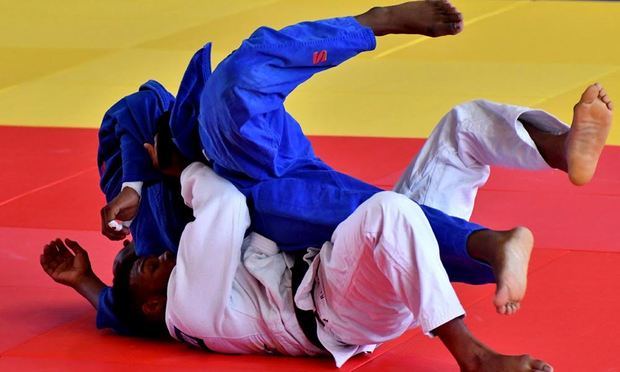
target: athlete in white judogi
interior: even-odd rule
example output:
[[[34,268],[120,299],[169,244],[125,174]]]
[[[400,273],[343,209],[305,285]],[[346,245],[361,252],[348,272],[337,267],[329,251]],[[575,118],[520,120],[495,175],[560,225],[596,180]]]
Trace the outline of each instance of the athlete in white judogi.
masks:
[[[611,102],[600,85],[588,87],[577,105],[572,128],[541,111],[478,100],[456,107],[442,119],[393,192],[379,193],[363,204],[336,229],[330,242],[326,242],[319,251],[311,248],[304,258],[311,265],[297,288],[290,288],[296,268],[293,257],[279,250],[273,242],[255,233],[244,236],[250,221],[245,199],[231,184],[200,163],[189,165],[181,175],[183,198],[193,210],[196,219],[183,232],[177,259],[170,254],[141,258],[127,265],[125,309],[128,320],[152,330],[162,326],[175,338],[215,352],[230,353],[280,353],[290,355],[331,354],[339,367],[354,354],[373,350],[377,344],[396,338],[409,329],[419,326],[426,334],[438,336],[454,356],[462,370],[552,371],[547,363],[524,356],[504,356],[491,351],[468,332],[462,320],[464,313],[440,260],[436,240],[423,213],[408,197],[462,217],[470,216],[477,189],[487,180],[490,164],[528,169],[558,168],[567,171],[574,183],[591,178],[611,123]],[[533,241],[529,229],[517,228],[506,232],[483,230],[472,235],[468,248],[471,255],[490,264],[500,282],[497,295],[521,299],[525,292],[527,269]],[[56,280],[85,259],[85,251],[72,241],[66,243],[76,255],[71,255],[59,240],[47,245],[41,259],[44,269]],[[308,327],[295,313],[304,311],[315,312],[316,339],[307,333]],[[516,301],[508,305],[507,313],[515,311],[520,304]],[[115,285],[122,286],[123,278],[115,278]]]

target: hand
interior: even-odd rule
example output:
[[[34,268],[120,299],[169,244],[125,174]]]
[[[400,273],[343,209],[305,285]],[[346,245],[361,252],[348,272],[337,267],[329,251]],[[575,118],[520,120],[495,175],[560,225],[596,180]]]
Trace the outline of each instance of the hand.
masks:
[[[94,276],[88,254],[77,242],[65,238],[66,246],[61,239],[57,239],[44,246],[43,254],[40,257],[40,263],[43,269],[54,281],[77,289],[83,282]]]
[[[125,187],[114,199],[101,209],[101,218],[102,234],[112,240],[121,240],[125,238],[129,232],[129,229],[124,226],[122,230],[118,231],[108,225],[112,220],[131,221],[136,215],[139,207],[140,197],[136,191],[129,187]]]

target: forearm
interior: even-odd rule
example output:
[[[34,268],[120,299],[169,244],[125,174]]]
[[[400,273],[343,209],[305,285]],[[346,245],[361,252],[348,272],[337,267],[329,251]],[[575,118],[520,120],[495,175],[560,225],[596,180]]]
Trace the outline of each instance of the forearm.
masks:
[[[99,296],[101,292],[106,286],[94,273],[85,277],[81,280],[73,287],[77,292],[91,303],[95,309],[99,309]]]

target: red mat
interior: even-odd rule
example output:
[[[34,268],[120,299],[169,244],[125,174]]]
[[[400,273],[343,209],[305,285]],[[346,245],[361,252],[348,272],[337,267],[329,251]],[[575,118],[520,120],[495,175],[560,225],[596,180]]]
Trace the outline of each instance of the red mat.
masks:
[[[202,353],[177,344],[124,338],[94,329],[94,309],[70,290],[54,283],[39,269],[38,258],[42,245],[54,237],[71,236],[89,247],[96,271],[109,282],[111,263],[119,243],[108,242],[98,234],[98,211],[103,201],[97,186],[95,159],[97,137],[95,130],[0,127],[1,174],[0,205],[0,299],[0,370],[129,370],[148,365],[148,369],[271,370],[314,370],[335,369],[332,360],[320,359],[258,356],[228,356]],[[620,327],[614,316],[620,303],[620,231],[614,212],[620,210],[620,147],[606,148],[595,182],[584,188],[571,187],[563,174],[553,172],[527,173],[495,169],[489,183],[480,193],[474,219],[497,228],[523,224],[531,227],[536,235],[536,249],[533,256],[528,294],[519,315],[509,318],[496,315],[491,304],[492,286],[476,287],[457,285],[457,291],[468,313],[467,323],[483,341],[506,353],[528,353],[547,359],[560,371],[620,371]],[[314,137],[313,142],[319,155],[336,168],[388,189],[421,145],[423,140],[366,138]],[[413,331],[381,347],[372,355],[358,357],[347,363],[342,370],[389,370],[456,371],[457,367],[440,343]]]

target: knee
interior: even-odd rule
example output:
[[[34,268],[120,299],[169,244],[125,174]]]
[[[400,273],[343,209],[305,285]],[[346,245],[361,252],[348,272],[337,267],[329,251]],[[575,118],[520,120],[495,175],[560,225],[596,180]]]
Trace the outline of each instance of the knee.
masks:
[[[436,241],[429,222],[424,212],[420,206],[403,195],[392,192],[380,192],[370,199],[369,212],[366,216],[365,231],[373,239],[375,251],[379,249],[389,250],[389,256],[405,258],[415,255],[420,256],[433,251],[432,246]],[[420,247],[424,248],[418,253]]]
[[[425,219],[425,215],[419,205],[404,195],[391,191],[385,191],[375,194],[372,198],[368,200],[368,209],[369,213],[375,216],[380,216],[380,218],[374,218],[375,220],[379,220],[383,226],[388,225],[392,226],[398,221],[409,221]]]
[[[450,111],[448,111],[437,126],[434,131],[443,141],[447,141],[453,144],[458,143],[464,135],[476,131],[480,123],[479,119],[483,113],[482,108],[485,104],[485,100],[474,100],[454,106]]]

